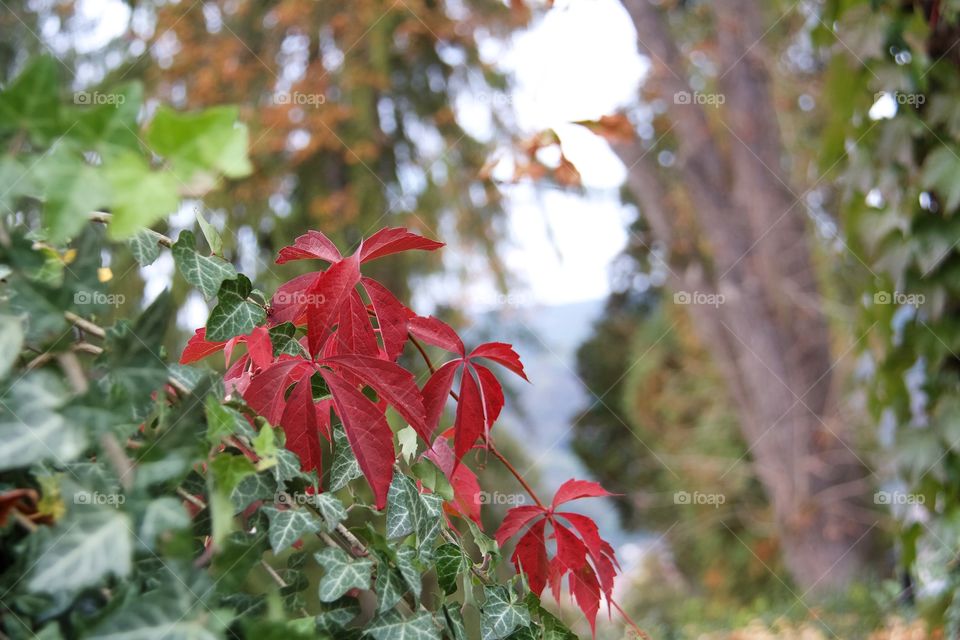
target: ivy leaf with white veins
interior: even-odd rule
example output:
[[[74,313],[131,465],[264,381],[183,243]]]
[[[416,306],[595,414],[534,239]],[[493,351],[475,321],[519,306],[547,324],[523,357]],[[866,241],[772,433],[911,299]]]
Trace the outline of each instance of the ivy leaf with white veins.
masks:
[[[236,279],[238,275],[233,265],[223,259],[216,256],[205,256],[198,253],[194,234],[189,231],[182,231],[172,249],[172,253],[177,267],[187,282],[199,289],[205,298],[209,299],[219,292],[224,281]],[[219,339],[211,337],[208,329],[207,340],[218,341]],[[241,298],[245,299],[249,291]]]
[[[73,516],[63,520],[53,530],[42,529],[46,539],[40,548],[38,559],[29,574],[28,588],[34,592],[54,593],[75,590],[95,584],[109,574],[121,579],[131,572],[133,545],[131,530],[132,524],[124,513],[110,508],[92,511],[82,511]]]
[[[278,554],[291,546],[305,535],[319,532],[323,524],[321,520],[311,512],[305,509],[296,509],[280,510],[274,507],[263,507],[262,511],[269,517],[269,540],[274,554]]]
[[[402,538],[417,530],[420,506],[419,501],[420,496],[415,484],[403,474],[395,474],[388,491],[386,517],[386,537],[391,540]]]
[[[486,586],[484,590],[485,598],[481,613],[481,640],[500,640],[509,636],[518,627],[530,625],[529,612],[521,605],[511,602],[508,590],[501,586]]]
[[[347,518],[347,513],[341,501],[336,497],[329,493],[321,493],[314,496],[314,503],[323,519],[324,525],[323,530],[328,533],[332,532],[340,522]]]
[[[334,454],[330,472],[330,491],[337,491],[346,486],[351,481],[362,476],[362,472],[350,446],[343,427],[338,424],[333,427]]]
[[[457,589],[457,577],[466,570],[466,559],[463,553],[457,545],[449,543],[445,543],[436,550],[435,560],[436,570],[439,586],[448,594],[454,593]]]
[[[364,630],[364,635],[371,637],[375,640],[440,640],[441,636],[430,614],[426,612],[422,612],[409,618],[403,618],[400,613],[394,610],[378,616],[371,621]]]
[[[149,229],[144,229],[139,231],[129,238],[127,243],[136,262],[141,266],[147,266],[151,264],[159,257],[160,253],[159,234]]]
[[[377,613],[383,613],[393,608],[402,598],[407,589],[399,572],[392,568],[385,553],[374,551],[378,561],[376,580],[374,589],[377,595],[378,603]]]
[[[332,602],[338,599],[354,588],[365,590],[370,588],[373,561],[369,560],[353,559],[342,550],[337,548],[327,548],[313,555],[324,570],[324,575],[319,582],[319,597],[322,602]]]
[[[247,299],[253,287],[247,277],[241,274],[236,279],[224,281],[218,294],[218,304],[211,312],[207,322],[206,331],[206,339],[215,342],[228,340],[236,336],[249,334],[252,330],[263,323],[266,317],[265,309]]]
[[[404,580],[412,592],[416,601],[419,602],[419,598],[422,590],[422,577],[420,568],[415,563],[416,552],[413,548],[406,546],[402,546],[396,550],[396,564],[399,571]]]
[[[60,464],[73,459],[82,453],[86,445],[86,438],[83,432],[54,410],[64,396],[57,396],[55,392],[65,393],[58,381],[52,376],[44,372],[36,372],[25,377],[8,392],[8,396],[0,406],[0,441],[4,442],[0,450],[0,470],[24,467],[38,461],[50,459]]]

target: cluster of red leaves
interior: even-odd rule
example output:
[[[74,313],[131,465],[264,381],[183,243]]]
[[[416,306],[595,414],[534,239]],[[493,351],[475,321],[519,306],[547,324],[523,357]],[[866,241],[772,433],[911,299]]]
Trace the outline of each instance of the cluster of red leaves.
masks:
[[[436,250],[444,245],[399,228],[387,228],[362,241],[357,251],[346,258],[324,234],[312,230],[278,253],[277,264],[298,260],[318,260],[328,263],[327,269],[300,275],[278,288],[270,303],[266,325],[225,342],[206,341],[204,328],[198,329],[185,348],[179,362],[186,364],[224,350],[228,366],[225,380],[229,392],[241,395],[249,406],[270,423],[284,428],[287,447],[298,455],[304,470],[322,472],[322,437],[331,440],[331,410],[338,416],[363,474],[373,490],[377,508],[384,508],[396,458],[393,434],[384,414],[388,405],[394,408],[428,445],[425,455],[445,473],[454,489],[454,499],[445,505],[446,512],[480,522],[480,488],[475,473],[460,462],[472,448],[489,444],[491,428],[505,406],[501,383],[483,361],[496,363],[527,380],[519,355],[506,343],[485,343],[468,352],[457,332],[437,318],[417,316],[380,283],[361,274],[361,265],[380,257],[411,250]],[[513,558],[517,568],[526,572],[532,588],[540,595],[548,578],[557,596],[563,574],[571,574],[571,590],[593,625],[602,588],[609,598],[616,563],[610,546],[599,538],[596,525],[586,516],[552,511],[558,505],[575,498],[608,494],[593,483],[570,481],[559,491],[550,510],[527,506],[512,510],[497,535],[501,543],[539,515],[543,515],[521,539]],[[397,362],[411,336],[453,354],[453,358],[437,367],[422,389],[417,386],[414,375]],[[275,354],[268,328],[288,322],[307,330],[300,342],[306,355]],[[458,400],[453,427],[435,435],[450,397]],[[550,521],[557,539],[558,556],[548,563],[544,535],[546,522]],[[330,394],[317,402],[314,397],[314,382],[321,379]],[[562,516],[581,534],[582,541],[555,520]],[[247,352],[230,365],[235,345],[245,343]],[[371,400],[363,391],[369,386],[379,399]],[[459,377],[458,394],[452,388]]]
[[[592,519],[581,514],[557,510],[562,504],[582,498],[612,496],[596,482],[570,479],[558,489],[550,506],[519,506],[510,510],[495,535],[498,544],[502,546],[525,527],[526,531],[518,540],[511,559],[517,570],[526,574],[530,589],[539,596],[549,583],[555,599],[559,599],[563,576],[568,575],[570,592],[594,629],[602,590],[609,604],[612,600],[612,590],[616,573],[619,568],[612,546],[600,537],[597,525]],[[556,556],[549,560],[546,543],[549,538],[556,543]],[[552,533],[548,539],[546,532],[546,524],[551,525]]]

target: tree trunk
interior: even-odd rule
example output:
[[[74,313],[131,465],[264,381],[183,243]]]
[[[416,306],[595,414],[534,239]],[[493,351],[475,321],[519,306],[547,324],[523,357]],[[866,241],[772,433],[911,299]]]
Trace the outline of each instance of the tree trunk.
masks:
[[[628,184],[658,240],[668,249],[668,268],[674,290],[723,296],[721,305],[689,304],[699,333],[728,380],[753,462],[774,509],[786,565],[801,589],[825,591],[847,584],[862,568],[873,528],[860,517],[870,488],[865,465],[847,444],[830,394],[833,367],[827,323],[821,311],[802,197],[791,188],[782,166],[784,153],[768,72],[762,58],[764,27],[758,3],[751,0],[716,0],[712,5],[717,34],[715,62],[721,73],[718,89],[725,101],[718,107],[674,100],[676,93],[691,94],[682,57],[661,12],[647,0],[622,0],[637,29],[641,51],[650,57],[654,70],[643,88],[671,105],[666,115],[678,142],[677,175],[682,185],[682,197],[669,194],[662,174],[640,142],[616,145],[616,150],[628,168]],[[678,220],[693,219],[681,232],[697,236],[679,238]],[[719,109],[709,119],[705,109]]]

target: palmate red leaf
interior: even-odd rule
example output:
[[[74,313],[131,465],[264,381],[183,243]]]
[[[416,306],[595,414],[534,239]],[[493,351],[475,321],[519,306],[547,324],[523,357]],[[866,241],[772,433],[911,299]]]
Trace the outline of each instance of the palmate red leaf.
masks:
[[[503,521],[495,534],[495,539],[502,548],[508,539],[512,537],[536,517],[542,515],[546,514],[546,510],[539,506],[527,505],[522,505],[510,509],[505,516]]]
[[[297,383],[289,395],[279,423],[286,435],[286,448],[299,456],[302,471],[308,472],[314,469],[321,475],[322,451],[319,437],[321,429],[317,408],[313,400],[311,380],[314,371],[308,371]],[[329,422],[329,407],[327,407],[327,419]]]
[[[322,363],[343,369],[356,376],[376,391],[379,396],[388,403],[421,435],[425,432],[425,414],[422,398],[413,375],[395,363],[380,359],[361,355],[342,355],[324,359]]]
[[[358,354],[375,357],[379,355],[379,348],[376,337],[364,304],[356,291],[352,291],[347,302],[341,306],[337,329],[331,341],[334,345],[333,352],[337,354]]]
[[[306,310],[307,292],[316,282],[322,276],[323,272],[315,272],[298,276],[279,287],[272,297],[268,316],[269,324],[274,325],[286,322],[291,322],[298,325],[306,324]]]
[[[604,593],[609,597],[612,592],[615,572],[612,561],[613,557],[613,551],[601,537],[596,523],[590,518],[581,514],[565,512],[557,512],[553,515],[565,518],[575,529],[586,546],[591,559],[597,570]],[[605,546],[609,551],[611,557],[607,557]]]
[[[584,565],[570,573],[569,584],[570,590],[578,605],[590,624],[593,637],[596,638],[596,619],[599,608],[600,594],[600,588],[595,573],[589,565]]]
[[[413,233],[403,228],[384,228],[364,240],[360,249],[360,261],[364,263],[384,256],[410,250],[423,250],[432,251],[443,247],[444,243],[434,241]]]
[[[383,347],[389,360],[396,361],[402,352],[408,338],[407,322],[416,315],[398,300],[388,289],[375,280],[363,277],[361,283],[369,298],[376,316]]]
[[[526,575],[531,591],[537,595],[541,595],[546,585],[549,571],[549,565],[545,542],[545,533],[546,519],[541,519],[533,524],[527,532],[519,539],[511,559],[517,571],[523,571]]]
[[[453,329],[442,321],[432,316],[428,317],[418,317],[409,320],[408,326],[410,333],[427,343],[457,354],[465,357],[465,348],[462,341]]]
[[[179,364],[184,365],[195,362],[224,349],[226,342],[213,342],[205,340],[205,328],[198,328],[190,339],[184,349],[179,360]]]
[[[267,367],[273,362],[273,347],[268,330],[264,327],[256,327],[249,335],[246,341],[248,352],[255,366],[262,369]]]
[[[312,230],[296,238],[294,244],[280,250],[276,263],[281,264],[291,261],[306,259],[320,259],[332,263],[340,261],[342,256],[335,244],[319,231]]]
[[[461,381],[460,392],[455,421],[454,449],[456,456],[455,466],[459,464],[464,455],[470,450],[485,431],[485,422],[483,402],[478,385],[468,370],[464,369]]]
[[[453,384],[455,375],[462,365],[462,361],[458,360],[449,362],[440,367],[431,377],[422,390],[426,416],[426,427],[427,443],[432,442],[431,438],[439,423]]]
[[[504,406],[505,402],[504,394],[501,386],[495,375],[488,369],[482,365],[472,364],[471,366],[476,373],[478,378],[480,391],[483,401],[486,419],[486,424],[485,437],[489,440],[489,431],[498,418]]]
[[[377,509],[383,509],[386,505],[387,494],[393,475],[394,451],[393,434],[382,411],[356,388],[334,372],[327,369],[319,370],[331,392],[336,412],[343,424],[346,435],[362,472],[373,490]]]
[[[581,498],[594,497],[606,497],[614,495],[606,491],[602,486],[595,482],[573,479],[563,483],[556,493],[552,503],[554,508],[564,503]]]
[[[249,406],[273,425],[279,424],[286,404],[286,392],[294,380],[298,380],[313,369],[312,365],[300,359],[287,359],[273,364],[253,376],[243,393],[244,398]]]
[[[319,357],[334,325],[338,319],[341,307],[348,302],[351,295],[360,278],[358,261],[354,256],[335,263],[317,279],[306,291],[306,304],[307,328],[309,351],[315,357]]]
[[[504,343],[494,342],[480,345],[470,353],[469,358],[486,358],[494,361],[520,376],[525,380],[529,381],[525,373],[524,368],[518,354],[514,350],[511,345]]]

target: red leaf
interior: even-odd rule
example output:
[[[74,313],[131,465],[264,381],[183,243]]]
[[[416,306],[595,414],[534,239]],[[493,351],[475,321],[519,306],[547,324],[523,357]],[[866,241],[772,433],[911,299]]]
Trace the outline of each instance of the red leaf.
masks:
[[[424,455],[441,469],[448,479],[454,491],[454,499],[453,504],[445,503],[445,507],[455,515],[461,515],[471,519],[481,526],[481,489],[476,474],[466,465],[456,466],[454,453],[445,439],[438,439]]]
[[[450,393],[456,372],[462,365],[461,359],[447,363],[442,366],[433,374],[424,387],[422,393],[425,407],[427,443],[431,443],[430,438],[439,424]]]
[[[542,519],[533,524],[527,532],[519,539],[511,559],[518,573],[522,570],[526,575],[532,592],[540,596],[546,584],[549,570],[549,566],[545,543],[544,534],[546,519]]]
[[[597,614],[599,609],[600,589],[596,576],[590,566],[584,565],[571,573],[569,580],[570,589],[578,605],[590,624],[593,637],[596,638],[596,630],[595,626]]]
[[[493,343],[486,343],[479,346],[469,355],[470,359],[483,357],[492,360],[514,372],[525,380],[529,381],[526,375],[518,354],[513,349],[511,345],[504,343],[495,342]]]
[[[514,535],[536,517],[545,513],[544,509],[538,506],[526,505],[515,507],[509,510],[500,526],[495,534],[495,538],[501,547]]]
[[[239,393],[241,396],[244,395],[249,385],[252,375],[248,367],[249,359],[249,354],[244,354],[228,369],[224,376],[225,390],[227,394]]]
[[[377,510],[386,507],[387,494],[393,475],[393,465],[395,458],[392,432],[382,412],[358,390],[332,371],[325,369],[319,369],[331,392],[336,411],[344,425],[346,435],[359,465],[374,493]]]
[[[205,340],[205,328],[198,328],[188,342],[183,351],[179,361],[181,365],[189,364],[197,361],[224,349],[226,342],[213,342]]]
[[[307,291],[306,301],[309,351],[315,357],[319,357],[332,328],[338,318],[341,307],[349,302],[350,295],[359,281],[359,265],[355,256],[343,260],[333,265],[319,277]]]
[[[476,371],[479,381],[481,394],[483,398],[486,418],[486,427],[485,436],[489,441],[489,430],[493,425],[499,416],[503,408],[505,401],[503,391],[499,382],[493,373],[488,369],[482,365],[472,364],[472,368]]]
[[[454,446],[457,465],[462,458],[474,445],[479,437],[484,434],[485,424],[482,400],[477,383],[467,369],[464,369],[461,379],[460,392],[455,421],[455,433]]]
[[[444,243],[434,241],[413,233],[403,228],[384,228],[364,240],[360,249],[360,262],[367,262],[387,255],[410,250],[423,250],[432,251],[443,247]]]
[[[306,259],[320,259],[332,263],[339,262],[343,257],[332,241],[319,231],[312,230],[297,238],[292,246],[287,246],[280,250],[276,263],[281,264],[291,261]]]
[[[317,408],[313,402],[311,379],[314,372],[310,371],[301,378],[290,394],[281,418],[280,423],[286,435],[286,447],[300,458],[302,471],[308,472],[315,469],[321,476],[322,451],[319,439],[320,428],[317,413]]]
[[[243,395],[249,406],[273,425],[279,424],[286,404],[285,394],[293,380],[301,378],[306,372],[312,368],[306,361],[291,359],[278,362],[265,369],[253,376]]]
[[[394,361],[400,356],[408,337],[407,322],[416,315],[398,300],[391,292],[378,282],[369,278],[362,278],[361,283],[368,295],[376,315],[381,338],[388,359]]]
[[[376,357],[380,354],[376,337],[364,304],[356,291],[352,291],[347,302],[341,307],[337,330],[332,340],[335,344],[334,353],[339,354],[358,354]]]
[[[556,521],[552,519],[557,546],[557,558],[559,561],[562,572],[570,571],[574,571],[580,567],[586,565],[586,559],[587,549],[583,542],[572,533],[568,528]]]
[[[601,538],[596,523],[590,518],[580,514],[565,512],[556,512],[554,516],[560,516],[568,520],[577,531],[585,544],[599,576],[602,589],[609,597],[612,592],[614,580],[616,572],[614,568],[612,560],[615,560],[612,548]]]
[[[591,497],[605,497],[615,495],[608,492],[596,482],[572,479],[563,483],[554,496],[553,503],[554,508],[566,502],[582,498]]]
[[[307,296],[307,292],[316,282],[322,276],[322,272],[313,272],[296,277],[279,287],[270,301],[269,319],[271,326],[285,322],[292,322],[299,325],[306,323],[305,313]]]
[[[395,363],[362,355],[340,355],[323,360],[323,364],[329,364],[346,370],[359,378],[366,384],[375,390],[380,397],[396,409],[399,414],[423,437],[426,430],[423,400],[412,374]]]
[[[267,329],[263,327],[256,327],[249,335],[246,341],[248,352],[255,366],[262,369],[268,367],[273,361],[273,346]]]
[[[434,317],[418,317],[410,319],[408,325],[409,331],[415,336],[432,345],[440,347],[448,351],[464,356],[465,348],[462,341],[456,333],[449,325]]]

